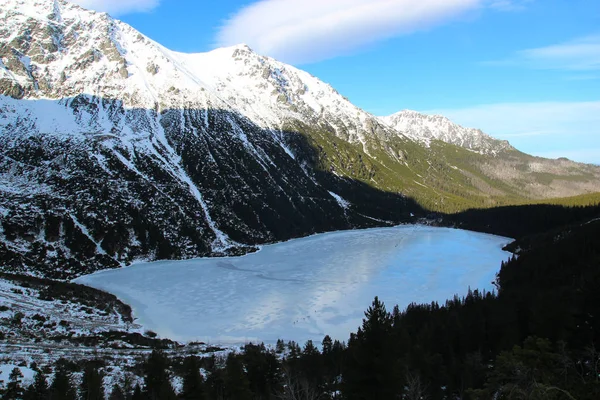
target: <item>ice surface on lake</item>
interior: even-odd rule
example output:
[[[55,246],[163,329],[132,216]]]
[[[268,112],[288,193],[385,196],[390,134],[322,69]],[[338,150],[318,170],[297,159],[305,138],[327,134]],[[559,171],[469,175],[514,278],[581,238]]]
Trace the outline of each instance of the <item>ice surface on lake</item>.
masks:
[[[327,233],[263,247],[260,252],[240,257],[199,259],[182,261],[166,261],[137,264],[123,269],[104,271],[79,278],[77,282],[110,292],[132,306],[137,322],[164,337],[182,341],[198,340],[218,344],[236,344],[252,341],[275,342],[278,338],[303,342],[310,339],[320,342],[325,334],[344,341],[360,326],[364,313],[376,295],[385,302],[389,311],[398,303],[402,309],[412,302],[424,303],[434,301],[442,302],[456,294],[465,295],[469,287],[489,290],[502,261],[508,258],[510,254],[501,250],[511,239],[466,231],[417,225]]]

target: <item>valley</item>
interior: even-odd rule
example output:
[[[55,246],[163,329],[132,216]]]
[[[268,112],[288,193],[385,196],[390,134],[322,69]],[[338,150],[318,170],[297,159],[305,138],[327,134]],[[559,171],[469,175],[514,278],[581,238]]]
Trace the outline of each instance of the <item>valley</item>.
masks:
[[[527,203],[600,191],[600,167],[565,160],[549,160],[527,155],[478,131],[458,126],[444,118],[406,112],[394,120],[377,117],[358,108],[329,85],[302,70],[258,54],[243,44],[194,55],[171,51],[107,14],[94,13],[62,0],[31,3],[23,0],[4,0],[0,18],[0,218],[0,252],[4,271],[68,279],[103,269],[120,267],[141,260],[187,259],[215,255],[237,255],[253,251],[256,246],[328,231],[398,225],[433,212],[449,213],[468,209]]]
[[[92,11],[65,0],[0,0],[0,377],[0,394],[7,399],[72,400],[94,387],[98,398],[147,400],[358,399],[592,399],[600,397],[599,261],[600,215],[600,166],[561,159],[531,156],[475,127],[462,127],[445,117],[408,110],[380,117],[358,107],[336,89],[306,71],[258,53],[244,43],[197,54],[174,51],[106,13]],[[17,393],[16,384],[41,393]]]

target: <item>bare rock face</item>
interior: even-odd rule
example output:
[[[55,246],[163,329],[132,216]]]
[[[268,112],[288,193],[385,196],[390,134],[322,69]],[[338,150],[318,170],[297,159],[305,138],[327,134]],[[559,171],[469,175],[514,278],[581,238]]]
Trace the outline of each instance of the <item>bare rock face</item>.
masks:
[[[233,254],[251,251],[255,245],[324,231],[398,223],[426,213],[413,199],[430,209],[451,210],[475,204],[494,204],[498,199],[600,190],[600,171],[573,162],[546,173],[546,161],[527,156],[484,135],[466,147],[480,149],[474,152],[441,142],[427,147],[409,133],[354,106],[334,89],[304,71],[257,54],[244,45],[198,54],[183,54],[170,51],[121,22],[61,0],[0,0],[0,261],[0,269],[67,279],[103,268],[118,267],[139,259],[149,260]],[[434,120],[426,126],[443,125],[458,138],[462,129]],[[498,171],[509,171],[517,176],[498,176]],[[532,173],[523,165],[536,165]]]
[[[409,110],[404,110],[390,116],[380,118],[383,123],[413,139],[427,145],[433,140],[439,140],[451,144],[457,145],[482,154],[491,155],[496,155],[508,150],[514,150],[507,141],[497,140],[477,129],[470,128],[466,128],[454,123],[447,118],[439,115],[428,115]]]

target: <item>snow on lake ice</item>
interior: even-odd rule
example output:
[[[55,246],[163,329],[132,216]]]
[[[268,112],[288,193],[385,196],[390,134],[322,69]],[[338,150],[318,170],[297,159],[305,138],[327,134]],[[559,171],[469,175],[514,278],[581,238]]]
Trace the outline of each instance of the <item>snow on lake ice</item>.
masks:
[[[79,278],[75,281],[112,293],[131,306],[139,323],[162,336],[181,341],[197,340],[217,344],[239,344],[251,341],[256,342],[274,343],[278,338],[303,342],[309,339],[320,342],[326,334],[344,341],[360,326],[365,311],[376,295],[385,302],[390,311],[396,303],[402,308],[412,303],[443,302],[457,294],[464,296],[469,288],[490,290],[501,262],[510,256],[501,248],[512,240],[506,238],[461,230],[415,225],[328,233],[265,246],[259,252],[239,257],[217,258],[142,263],[121,269],[104,271]]]

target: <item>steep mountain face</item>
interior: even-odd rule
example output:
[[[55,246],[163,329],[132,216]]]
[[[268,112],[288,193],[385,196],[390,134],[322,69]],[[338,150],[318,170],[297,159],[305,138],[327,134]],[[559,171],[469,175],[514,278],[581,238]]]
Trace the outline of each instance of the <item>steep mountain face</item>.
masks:
[[[482,154],[493,155],[497,155],[508,150],[514,150],[507,141],[496,140],[478,129],[466,128],[454,123],[444,116],[436,115],[428,115],[410,110],[404,110],[386,117],[379,117],[382,122],[412,139],[420,142],[426,145],[430,144],[431,140],[438,140],[472,150]]]
[[[255,245],[323,231],[397,223],[426,213],[421,206],[435,210],[449,210],[600,190],[599,169],[562,160],[558,163],[526,156],[507,146],[482,155],[441,141],[432,141],[428,147],[356,107],[328,85],[298,69],[258,55],[243,45],[202,54],[174,53],[103,13],[90,12],[62,0],[0,0],[0,269],[67,278],[107,267],[117,267],[138,259],[184,258],[246,252]]]

